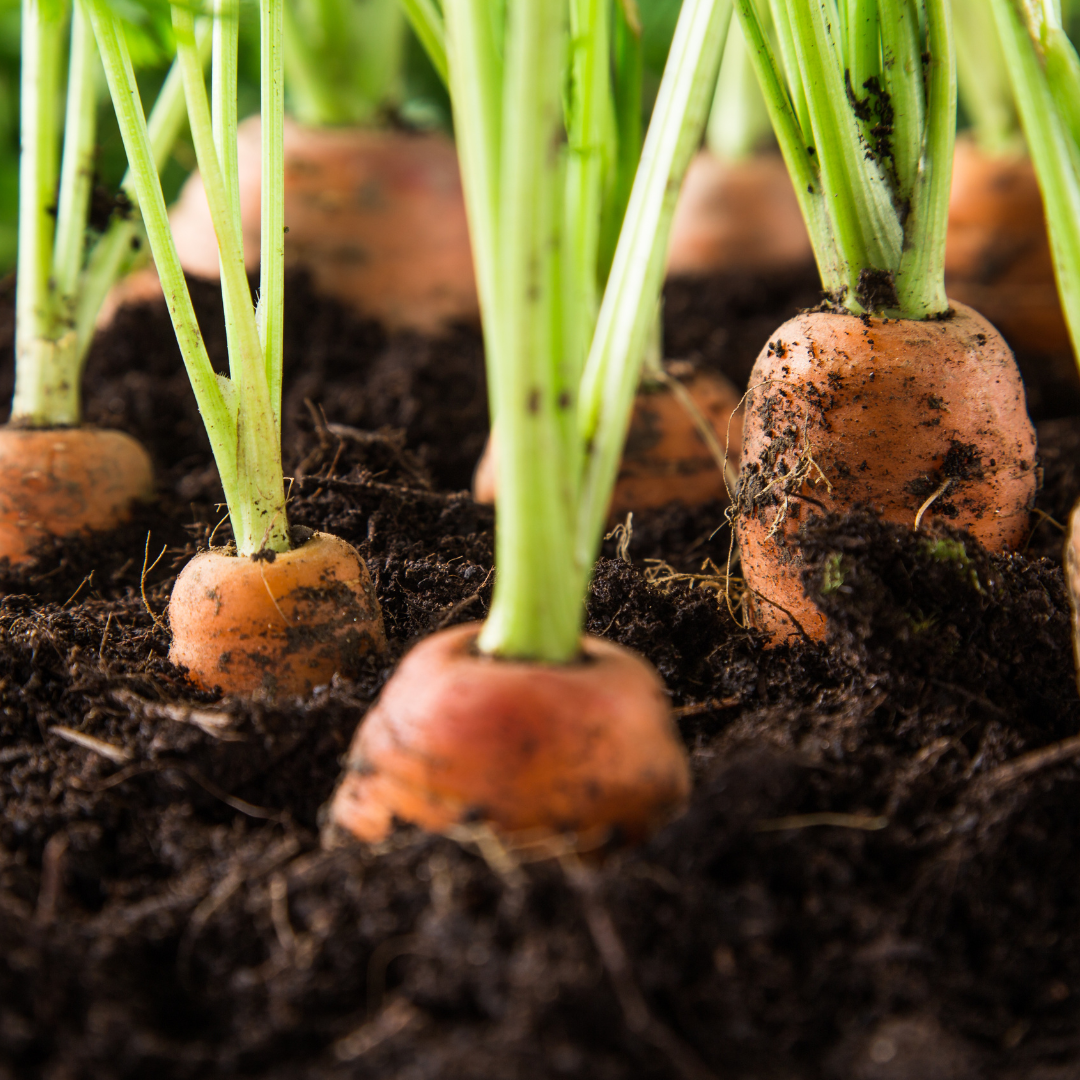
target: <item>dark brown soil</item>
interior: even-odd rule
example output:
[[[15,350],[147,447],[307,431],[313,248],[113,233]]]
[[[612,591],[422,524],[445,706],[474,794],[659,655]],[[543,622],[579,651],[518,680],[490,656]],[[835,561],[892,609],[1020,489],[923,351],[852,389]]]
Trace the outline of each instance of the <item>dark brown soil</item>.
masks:
[[[762,1080],[1064,1080],[1080,1073],[1080,773],[1074,756],[1037,751],[1076,732],[1077,701],[1060,565],[1049,559],[991,557],[958,533],[911,534],[863,514],[807,524],[808,583],[831,618],[830,645],[767,650],[728,616],[717,572],[728,552],[721,508],[669,509],[636,519],[628,565],[608,547],[589,602],[589,628],[643,651],[666,678],[698,782],[689,812],[644,847],[590,867],[569,859],[493,869],[474,849],[402,829],[383,850],[319,850],[317,820],[351,733],[408,642],[433,628],[483,616],[490,594],[492,515],[461,493],[486,432],[478,333],[465,327],[439,342],[393,338],[291,286],[285,459],[296,478],[291,520],[349,538],[369,562],[386,616],[391,654],[301,702],[240,703],[193,692],[166,659],[168,635],[151,614],[163,612],[174,573],[219,518],[214,470],[161,311],[127,311],[91,358],[87,414],[142,436],[158,464],[162,498],[117,535],[55,545],[32,571],[0,579],[0,1080],[221,1077],[296,1078],[758,1078]],[[797,287],[714,281],[672,287],[667,308],[669,353],[747,371],[760,341],[806,297]],[[1059,522],[1079,492],[1080,420],[1042,425],[1046,485],[1039,504]],[[1044,521],[1031,547],[1053,554],[1055,527]],[[728,339],[712,336],[710,318],[724,318]],[[143,565],[164,554],[139,594]],[[213,316],[211,292],[198,289],[200,309]]]

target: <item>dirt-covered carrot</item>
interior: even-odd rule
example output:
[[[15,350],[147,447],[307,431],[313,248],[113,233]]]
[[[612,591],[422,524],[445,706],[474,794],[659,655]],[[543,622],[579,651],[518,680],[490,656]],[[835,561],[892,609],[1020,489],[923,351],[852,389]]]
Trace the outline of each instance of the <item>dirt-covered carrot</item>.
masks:
[[[768,115],[738,22],[729,33],[703,146],[690,165],[682,187],[673,225],[667,267],[670,275],[700,275],[721,271],[775,273],[810,264],[812,251],[788,172],[775,146]]]
[[[665,252],[677,187],[701,132],[731,11],[723,0],[685,0],[598,314],[590,306],[596,293],[605,172],[611,138],[593,141],[590,127],[618,110],[618,50],[613,63],[609,15],[629,8],[596,0],[515,0],[498,19],[484,0],[449,0],[444,4],[451,92],[482,305],[493,411],[499,430],[495,592],[487,622],[436,634],[413,649],[359,728],[329,814],[332,823],[370,841],[385,836],[395,817],[440,830],[478,819],[500,830],[617,831],[630,838],[647,834],[680,808],[690,789],[687,762],[657,677],[642,659],[582,634],[583,601],[601,539],[632,405],[661,287]],[[571,39],[574,45],[569,73],[563,65]]]
[[[383,647],[381,617],[364,562],[345,543],[317,535],[295,543],[287,521],[280,437],[284,247],[282,152],[283,98],[281,65],[282,0],[264,0],[260,7],[263,183],[261,276],[258,307],[252,305],[244,267],[235,158],[238,5],[223,0],[216,9],[212,107],[208,101],[190,7],[175,5],[171,11],[192,135],[218,238],[230,365],[229,377],[216,374],[210,364],[169,227],[163,195],[122,29],[107,0],[87,0],[151,248],[181,351],[210,440],[229,511],[234,543],[232,550],[196,557],[180,575],[169,612],[174,636],[170,655],[201,686],[221,686],[226,692],[304,693],[339,669],[347,672],[362,652]]]
[[[985,0],[953,0],[956,27],[958,90],[962,108],[972,123],[956,142],[945,263],[946,286],[949,296],[975,307],[995,325],[1017,351],[1040,353],[1067,352],[1070,338],[1058,298],[1042,200],[1033,164],[1025,146],[1000,41]]]
[[[16,378],[10,421],[0,429],[0,555],[16,563],[32,559],[35,547],[48,537],[114,527],[128,518],[134,503],[152,497],[152,465],[145,450],[127,434],[82,427],[81,390],[82,371],[102,301],[130,258],[139,229],[137,215],[116,216],[90,246],[87,242],[89,207],[94,167],[100,63],[84,5],[25,0],[22,11],[20,131],[21,143],[16,305]],[[185,113],[177,71],[167,78],[151,117],[150,150],[158,162],[167,158]],[[65,37],[69,38],[66,107],[63,103],[61,62]]]
[[[825,623],[803,591],[797,529],[806,515],[870,504],[888,519],[916,527],[938,516],[967,528],[996,551],[1023,542],[1036,483],[1034,435],[1015,363],[1007,346],[987,320],[946,299],[943,268],[947,209],[955,130],[955,79],[948,3],[928,0],[924,11],[912,0],[857,0],[839,5],[834,18],[820,0],[772,3],[780,61],[764,33],[752,0],[735,0],[778,136],[806,218],[828,302],[824,310],[800,316],[780,327],[760,355],[750,378],[735,522],[751,623],[782,639],[800,632],[821,637]]]

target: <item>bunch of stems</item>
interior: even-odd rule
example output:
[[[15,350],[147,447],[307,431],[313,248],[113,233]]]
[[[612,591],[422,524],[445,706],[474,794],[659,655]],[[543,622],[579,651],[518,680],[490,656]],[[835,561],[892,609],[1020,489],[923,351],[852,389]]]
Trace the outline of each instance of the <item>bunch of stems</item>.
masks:
[[[239,0],[217,0],[214,17],[211,95],[208,100],[191,7],[176,5],[171,10],[191,131],[218,242],[229,355],[229,376],[217,375],[211,366],[170,230],[160,178],[121,23],[106,0],[85,0],[97,39],[144,223],[180,349],[210,440],[227,504],[238,554],[285,551],[290,547],[280,448],[284,258],[283,181],[283,0],[260,0],[261,51],[262,177],[261,265],[258,307],[253,306],[243,261],[236,151]]]
[[[956,84],[951,24],[946,0],[769,0],[774,33],[770,36],[753,0],[734,1],[780,146],[795,185],[824,286],[837,305],[857,314],[873,310],[893,317],[928,318],[948,310],[944,287],[944,250],[955,126]]]
[[[1076,355],[1080,363],[1080,60],[1063,27],[1061,4],[1053,0],[989,0],[1012,86],[1013,93],[1042,194],[1059,292]]]
[[[89,205],[93,183],[97,108],[100,97],[100,64],[85,5],[79,0],[71,7],[62,0],[24,0],[22,16],[21,141],[16,314],[16,380],[11,422],[24,426],[43,427],[77,425],[81,419],[81,373],[106,293],[128,266],[140,239],[138,215],[115,213],[105,231],[87,246]],[[185,118],[185,108],[179,72],[174,65],[159,94],[148,125],[148,153],[159,168],[167,160]],[[66,102],[61,111],[63,46],[70,25]],[[120,187],[129,202],[138,205],[131,173]]]
[[[671,216],[682,175],[701,137],[731,14],[730,0],[685,0],[644,146],[640,144],[641,46],[635,4],[597,0],[516,0],[497,11],[483,0],[444,0],[441,19],[431,5],[413,0],[406,6],[419,36],[437,56],[445,54],[482,311],[493,421],[498,424],[497,575],[492,609],[479,640],[482,651],[507,657],[565,663],[579,654],[585,595],[596,558],[647,341],[656,317]]]

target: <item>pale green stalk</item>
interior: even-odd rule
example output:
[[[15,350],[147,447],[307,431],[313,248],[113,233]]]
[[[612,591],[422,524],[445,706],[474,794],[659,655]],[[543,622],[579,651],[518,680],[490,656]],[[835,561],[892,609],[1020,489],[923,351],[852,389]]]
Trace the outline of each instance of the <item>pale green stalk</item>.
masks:
[[[250,305],[240,228],[231,211],[230,198],[216,150],[212,120],[190,10],[173,6],[173,25],[177,43],[177,54],[182,68],[192,138],[218,243],[223,293],[227,301],[226,320],[230,327],[230,376],[235,389],[237,440],[235,450],[237,498],[229,507],[238,554],[252,555],[266,548],[276,551],[288,551],[289,543],[281,462],[280,433],[254,310]]]
[[[125,217],[116,214],[91,249],[78,293],[75,317],[80,367],[92,341],[97,319],[109,291],[130,266],[142,239],[142,225],[136,213]],[[156,170],[160,172],[170,155],[187,117],[180,64],[174,62],[159,92],[147,122],[148,135]],[[202,19],[197,28],[197,41],[201,63],[205,63],[211,47],[212,23]],[[122,181],[121,190],[135,206],[139,205],[130,169]]]
[[[216,375],[208,357],[173,240],[162,190],[128,49],[119,20],[106,0],[86,0],[89,12],[129,164],[129,170],[178,344],[213,451],[224,493],[231,510],[238,498],[236,468],[237,427],[234,390],[229,381]]]
[[[487,0],[444,0],[450,90],[455,130],[483,327],[490,401],[493,405],[492,420],[500,397],[497,389],[502,355],[500,342],[502,314],[497,301],[498,249],[499,164],[501,157],[502,121],[500,107],[503,76],[502,43]]]
[[[605,173],[610,173],[615,162],[605,160],[605,151],[611,144],[610,132],[613,125],[610,73],[611,53],[610,0],[570,0],[571,68],[570,115],[566,191],[566,257],[563,261],[563,296],[566,358],[572,363],[574,382],[583,367],[599,305],[601,283],[597,275],[603,210]]]
[[[1020,151],[1019,124],[1008,73],[994,19],[989,17],[986,0],[952,0],[959,98],[971,123],[973,135],[980,149],[987,155],[997,156]]]
[[[277,436],[280,444],[283,355],[284,283],[285,228],[284,217],[284,126],[283,0],[260,0],[261,66],[261,240],[259,305],[257,310],[259,335],[264,356],[266,377]]]
[[[497,299],[502,315],[501,346],[507,359],[498,376],[496,414],[500,418],[497,490],[496,562],[499,568],[491,608],[480,637],[480,649],[515,658],[565,663],[580,652],[580,597],[571,590],[554,586],[573,564],[572,496],[559,416],[572,404],[564,396],[567,389],[556,361],[563,344],[556,333],[558,309],[559,203],[556,195],[563,179],[561,90],[566,31],[564,6],[548,0],[516,0],[507,11],[505,86],[503,93]]]
[[[907,318],[928,318],[947,312],[949,305],[945,290],[944,273],[949,201],[955,143],[956,77],[951,25],[946,5],[938,0],[926,3],[928,66],[927,75],[927,122],[921,158],[910,200],[910,208],[905,224],[905,245],[895,280],[899,308]]]
[[[732,13],[731,0],[684,0],[644,145],[582,381],[578,419],[581,443],[584,449],[583,474],[577,514],[574,563],[578,579],[576,594],[579,598],[586,589],[599,548],[646,349],[662,284],[670,228],[681,180],[700,142]]]
[[[769,113],[799,199],[826,292],[856,315],[869,308],[893,317],[926,318],[947,312],[943,281],[945,231],[955,125],[955,75],[947,0],[843,0],[839,8],[829,0],[773,0],[772,13],[785,62],[778,67],[752,0],[735,0]],[[875,72],[876,55],[880,55],[880,77]],[[853,65],[861,84],[853,85]]]
[[[52,276],[59,312],[66,334],[72,326],[76,297],[79,288],[86,238],[86,224],[93,181],[96,128],[98,61],[96,45],[82,4],[76,1],[72,14],[67,102],[64,129],[65,133],[56,218],[57,223]]]
[[[66,10],[61,0],[24,0],[22,18],[20,116],[21,154],[20,159],[16,315],[16,383],[12,409],[12,422],[36,426],[75,424],[79,419],[78,385],[70,366],[70,349],[58,345],[56,305],[50,285],[55,223],[50,211],[55,197],[58,169],[60,61]]]
[[[992,0],[992,8],[1008,67],[1017,106],[1042,193],[1060,297],[1076,355],[1080,364],[1080,144],[1068,114],[1080,90],[1080,65],[1060,58],[1052,65],[1040,62],[1039,51],[1047,58],[1046,42],[1053,40],[1052,50],[1072,49],[1055,34],[1060,28],[1057,10],[1037,0],[1020,10],[1011,0]]]

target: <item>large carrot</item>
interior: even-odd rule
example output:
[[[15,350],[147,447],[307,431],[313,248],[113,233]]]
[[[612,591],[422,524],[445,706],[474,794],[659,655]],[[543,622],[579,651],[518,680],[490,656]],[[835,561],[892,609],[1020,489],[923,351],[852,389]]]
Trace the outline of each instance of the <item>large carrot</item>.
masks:
[[[193,139],[211,207],[218,243],[229,350],[230,376],[217,375],[211,367],[176,251],[122,28],[106,0],[87,0],[151,246],[182,355],[209,435],[228,506],[235,547],[198,556],[180,573],[170,606],[174,660],[186,666],[194,682],[242,694],[257,689],[280,694],[304,693],[339,670],[349,671],[361,652],[383,647],[381,618],[362,559],[344,542],[320,535],[295,543],[287,521],[280,437],[284,260],[283,256],[281,0],[264,0],[261,6],[263,153],[262,253],[259,307],[252,306],[244,267],[235,158],[238,3],[220,3],[215,10],[213,114],[208,101],[190,8],[174,6],[173,23]]]
[[[867,504],[913,528],[939,514],[969,529],[996,551],[1022,542],[1036,485],[1034,438],[1017,369],[1007,345],[986,320],[945,298],[943,266],[947,207],[955,128],[955,76],[948,5],[942,0],[925,3],[925,32],[915,2],[841,5],[839,20],[827,19],[817,0],[792,0],[772,7],[784,67],[775,61],[751,0],[736,0],[774,123],[806,217],[828,301],[823,310],[784,324],[761,353],[750,378],[736,523],[750,621],[779,641],[798,633],[822,637],[825,623],[803,592],[797,530],[806,515]]]
[[[0,429],[0,555],[17,564],[32,559],[36,547],[48,537],[113,528],[128,518],[134,503],[153,496],[152,468],[147,452],[127,434],[82,427],[81,379],[97,315],[108,290],[127,265],[139,230],[137,218],[114,217],[89,249],[86,242],[95,153],[98,56],[83,6],[24,1],[22,15],[22,64],[20,98],[21,155],[16,302],[16,379],[10,421]],[[158,162],[166,159],[185,115],[177,70],[165,82],[151,117],[150,152]],[[66,107],[62,109],[60,57],[70,16],[70,39]],[[129,177],[123,189],[134,196]],[[59,153],[63,114],[63,152]]]
[[[451,92],[481,295],[493,411],[499,432],[495,594],[486,623],[435,634],[409,654],[359,728],[330,811],[331,822],[370,841],[384,838],[396,817],[442,831],[474,821],[511,833],[529,829],[643,836],[682,805],[689,790],[689,769],[657,676],[641,658],[582,635],[583,601],[597,552],[662,281],[664,255],[677,186],[698,140],[730,13],[723,0],[685,0],[598,315],[579,300],[585,288],[595,291],[605,184],[604,159],[618,160],[603,118],[640,104],[636,96],[620,102],[617,90],[629,49],[625,7],[597,1],[520,0],[506,7],[505,21],[477,0],[446,0]],[[575,42],[570,73],[562,66],[571,32]]]

